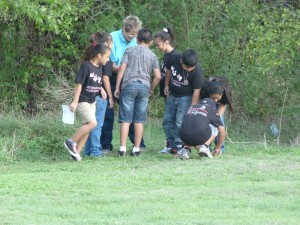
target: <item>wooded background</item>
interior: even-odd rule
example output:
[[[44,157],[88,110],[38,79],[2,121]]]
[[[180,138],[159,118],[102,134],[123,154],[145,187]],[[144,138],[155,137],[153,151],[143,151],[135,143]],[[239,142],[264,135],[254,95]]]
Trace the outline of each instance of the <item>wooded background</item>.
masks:
[[[300,63],[300,5],[299,0],[172,0],[165,1],[149,0],[63,0],[0,0],[0,111],[21,110],[27,114],[34,114],[44,110],[52,110],[71,96],[69,83],[73,89],[74,77],[78,69],[80,56],[87,45],[90,34],[97,31],[104,31],[111,32],[121,28],[123,19],[130,14],[137,15],[143,22],[143,27],[150,28],[155,33],[161,29],[168,26],[174,29],[176,36],[176,47],[179,52],[187,48],[192,48],[197,51],[206,78],[210,76],[223,76],[228,78],[233,87],[236,111],[234,115],[237,120],[246,118],[263,121],[267,123],[274,122],[278,124],[284,121],[288,128],[299,134],[300,108]],[[163,111],[163,104],[158,104],[153,108],[156,116],[161,116]],[[160,56],[162,55],[153,46],[153,50]],[[160,101],[158,96],[152,101]]]

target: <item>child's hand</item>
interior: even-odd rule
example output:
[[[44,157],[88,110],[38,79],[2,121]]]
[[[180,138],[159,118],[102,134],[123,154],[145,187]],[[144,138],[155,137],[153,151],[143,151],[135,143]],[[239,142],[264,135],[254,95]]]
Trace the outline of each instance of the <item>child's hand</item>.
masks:
[[[152,90],[150,90],[149,93],[149,97],[152,96],[154,91]]]
[[[164,93],[167,97],[169,94],[169,86],[165,86],[164,91]]]
[[[221,149],[214,149],[213,156],[221,156],[222,154],[222,153]]]
[[[76,109],[78,104],[77,102],[72,102],[69,107],[71,112],[75,112]]]
[[[113,98],[109,98],[109,108],[113,108],[114,106],[114,102]]]
[[[102,98],[105,99],[107,98],[107,94],[103,88],[101,88],[100,91]]]
[[[117,98],[121,97],[120,96],[120,90],[118,89],[116,89],[114,93],[114,96]]]

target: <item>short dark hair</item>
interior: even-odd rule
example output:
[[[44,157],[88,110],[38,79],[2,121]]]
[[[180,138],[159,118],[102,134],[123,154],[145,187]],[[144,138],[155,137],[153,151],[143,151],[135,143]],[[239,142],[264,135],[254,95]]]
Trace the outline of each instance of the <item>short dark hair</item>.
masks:
[[[188,49],[184,51],[181,58],[183,64],[187,66],[188,67],[192,67],[196,66],[198,60],[197,55],[195,51],[191,49]]]
[[[142,28],[144,29],[139,30],[137,36],[137,40],[140,42],[146,43],[146,44],[150,43],[153,39],[152,37],[152,33],[150,29]]]

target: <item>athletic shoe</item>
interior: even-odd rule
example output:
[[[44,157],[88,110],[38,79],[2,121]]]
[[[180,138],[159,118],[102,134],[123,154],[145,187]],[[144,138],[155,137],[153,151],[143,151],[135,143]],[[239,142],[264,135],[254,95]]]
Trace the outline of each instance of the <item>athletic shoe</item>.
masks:
[[[102,152],[103,155],[106,155],[111,153],[112,151],[108,149],[103,149]]]
[[[164,154],[169,154],[171,152],[171,148],[170,147],[166,147],[160,151],[159,152],[159,153]]]
[[[75,161],[81,161],[82,159],[82,158],[79,154],[78,157],[76,157],[72,155],[70,155],[70,159],[74,160]]]
[[[140,151],[136,151],[138,152],[132,152],[131,151],[130,156],[139,156],[140,155]]]
[[[185,147],[181,150],[181,154],[180,155],[181,159],[189,159],[190,158],[191,150],[188,148]]]
[[[181,157],[181,152],[182,154],[183,149],[178,150],[172,149],[170,153],[174,155],[176,157]]]
[[[126,151],[118,151],[119,156],[121,157],[125,157],[126,153]]]
[[[76,147],[78,145],[68,140],[67,139],[64,143],[65,148],[67,149],[70,154],[71,155],[77,158],[78,156],[78,152],[77,154]]]
[[[206,157],[213,158],[213,156],[212,156],[210,151],[209,148],[204,145],[201,145],[199,149],[199,156],[202,157]]]

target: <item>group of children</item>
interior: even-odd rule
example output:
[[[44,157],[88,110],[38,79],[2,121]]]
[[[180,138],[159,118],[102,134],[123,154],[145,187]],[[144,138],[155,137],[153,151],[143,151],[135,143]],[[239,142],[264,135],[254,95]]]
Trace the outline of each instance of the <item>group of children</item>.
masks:
[[[143,141],[143,125],[146,121],[149,97],[153,94],[155,88],[160,84],[160,95],[165,98],[165,111],[163,119],[163,127],[166,137],[166,146],[160,153],[172,153],[186,159],[190,157],[191,147],[195,147],[200,156],[207,156],[212,158],[209,147],[213,141],[220,134],[214,150],[214,154],[221,154],[225,135],[224,123],[222,119],[227,105],[233,111],[232,92],[230,86],[225,78],[217,77],[204,81],[203,72],[197,58],[196,52],[190,49],[186,50],[182,53],[175,52],[174,43],[174,35],[171,28],[163,29],[153,36],[151,30],[141,28],[142,23],[137,16],[129,16],[124,19],[122,29],[111,33],[101,32],[96,33],[91,36],[91,44],[85,51],[77,77],[73,100],[70,106],[71,111],[77,111],[82,120],[82,125],[75,134],[63,143],[73,160],[80,161],[81,157],[80,153],[85,144],[84,156],[102,156],[101,150],[104,144],[112,151],[111,143],[113,124],[113,106],[116,100],[119,104],[119,111],[118,120],[121,124],[120,129],[120,147],[118,152],[119,156],[125,156],[127,152],[126,144],[128,135],[133,143],[133,147],[130,153],[131,156],[138,156],[145,145]],[[165,53],[160,65],[157,57],[150,49],[154,38],[157,49]],[[151,78],[151,73],[155,75]]]

